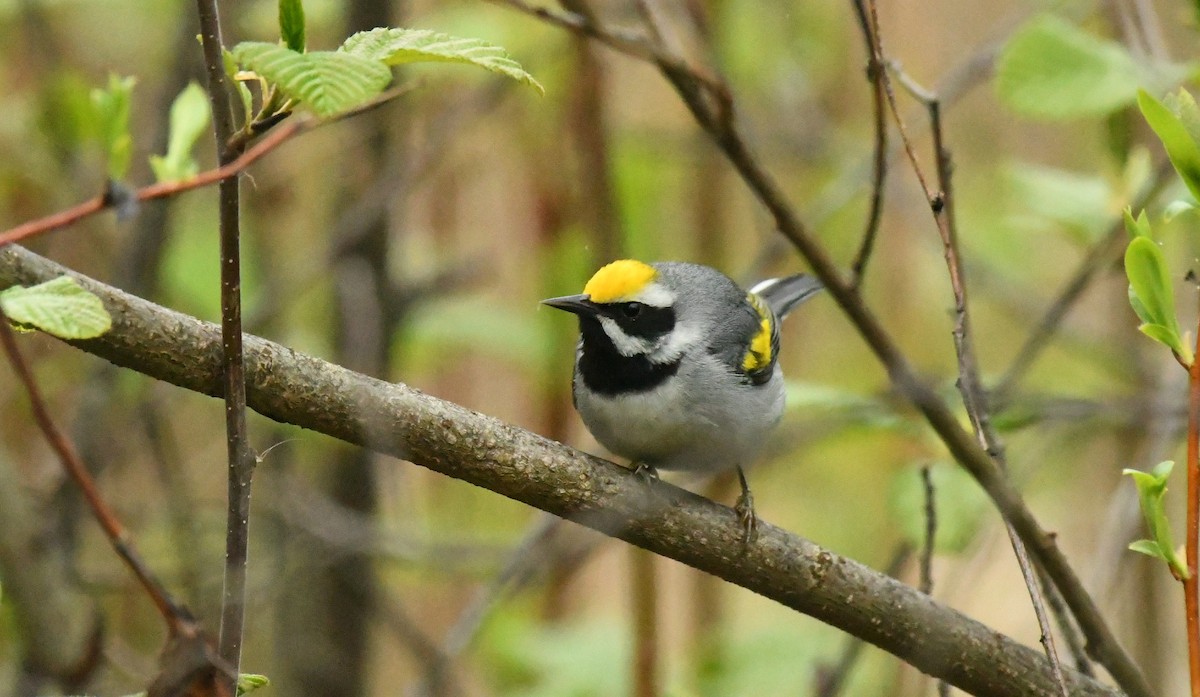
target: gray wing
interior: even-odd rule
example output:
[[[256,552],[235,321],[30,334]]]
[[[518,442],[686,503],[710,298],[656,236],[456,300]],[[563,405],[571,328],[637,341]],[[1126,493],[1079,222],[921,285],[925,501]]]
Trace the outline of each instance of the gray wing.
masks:
[[[751,292],[761,297],[779,320],[785,317],[797,306],[823,289],[822,285],[815,277],[804,274],[795,275],[762,281],[752,288]]]

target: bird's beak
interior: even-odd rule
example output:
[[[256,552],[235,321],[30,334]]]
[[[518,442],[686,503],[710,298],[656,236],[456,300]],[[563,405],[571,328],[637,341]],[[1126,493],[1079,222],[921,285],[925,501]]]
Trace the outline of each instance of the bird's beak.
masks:
[[[542,304],[579,315],[593,315],[598,312],[598,308],[595,303],[591,302],[588,295],[580,294],[546,299],[541,301]]]

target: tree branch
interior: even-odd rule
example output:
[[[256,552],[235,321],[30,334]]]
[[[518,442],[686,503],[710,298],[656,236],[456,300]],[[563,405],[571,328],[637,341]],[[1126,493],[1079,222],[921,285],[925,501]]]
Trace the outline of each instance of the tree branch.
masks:
[[[558,16],[543,9],[530,7],[521,0],[497,0],[550,22],[588,35],[636,58],[652,62],[675,89],[699,125],[707,133],[742,178],[746,186],[772,216],[780,233],[793,245],[887,371],[892,384],[920,412],[956,460],[973,476],[1057,585],[1088,640],[1089,651],[1110,671],[1120,686],[1134,697],[1150,697],[1154,694],[1142,674],[1106,623],[1103,616],[1052,536],[1045,531],[992,458],[963,427],[944,399],[928,384],[919,378],[904,354],[833,261],[825,247],[805,225],[774,178],[750,148],[736,124],[731,96],[724,86],[651,45],[647,54],[645,42],[632,46],[611,31],[588,24],[583,18]]]
[[[927,672],[977,696],[1055,695],[1053,678],[1044,656],[888,577],[769,524],[762,525],[757,544],[744,547],[736,515],[731,509],[663,483],[651,493],[626,469],[407,387],[358,374],[248,334],[245,338],[248,405],[265,416],[379,450],[571,520],[717,576],[867,640]],[[18,246],[0,249],[0,286],[37,283],[66,274],[100,297],[114,319],[112,331],[98,339],[71,343],[82,349],[155,378],[216,397],[223,392],[220,328],[156,305],[73,272]],[[1074,695],[1118,695],[1113,689],[1072,672],[1066,677]]]

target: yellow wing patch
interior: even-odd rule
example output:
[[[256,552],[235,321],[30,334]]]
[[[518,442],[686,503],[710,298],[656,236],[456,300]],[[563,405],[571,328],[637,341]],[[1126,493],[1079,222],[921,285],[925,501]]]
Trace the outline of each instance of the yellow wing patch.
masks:
[[[657,277],[657,271],[649,265],[639,261],[627,259],[612,262],[598,270],[585,286],[584,292],[593,302],[604,303],[616,301],[636,294]]]
[[[773,330],[770,315],[758,297],[750,293],[747,297],[761,319],[759,329],[753,336],[743,360],[742,367],[747,373],[752,373],[762,370],[771,364],[773,357]]]

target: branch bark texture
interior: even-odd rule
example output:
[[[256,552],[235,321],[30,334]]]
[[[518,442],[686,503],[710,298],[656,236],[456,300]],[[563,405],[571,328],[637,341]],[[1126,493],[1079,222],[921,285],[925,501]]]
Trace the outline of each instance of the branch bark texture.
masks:
[[[887,576],[779,528],[764,523],[756,544],[744,546],[736,515],[731,509],[663,483],[649,492],[641,479],[621,467],[403,385],[386,383],[247,334],[245,338],[248,406],[269,418],[307,428],[404,459],[574,521],[727,580],[879,646],[923,671],[974,695],[1022,697],[1057,694],[1047,661],[1038,653]],[[99,339],[72,343],[79,348],[155,378],[211,396],[222,395],[220,328],[127,294],[69,270],[15,245],[0,250],[0,286],[38,283],[67,273],[101,298],[114,318],[113,330]],[[1117,690],[1070,671],[1067,678],[1073,696],[1118,696]]]

